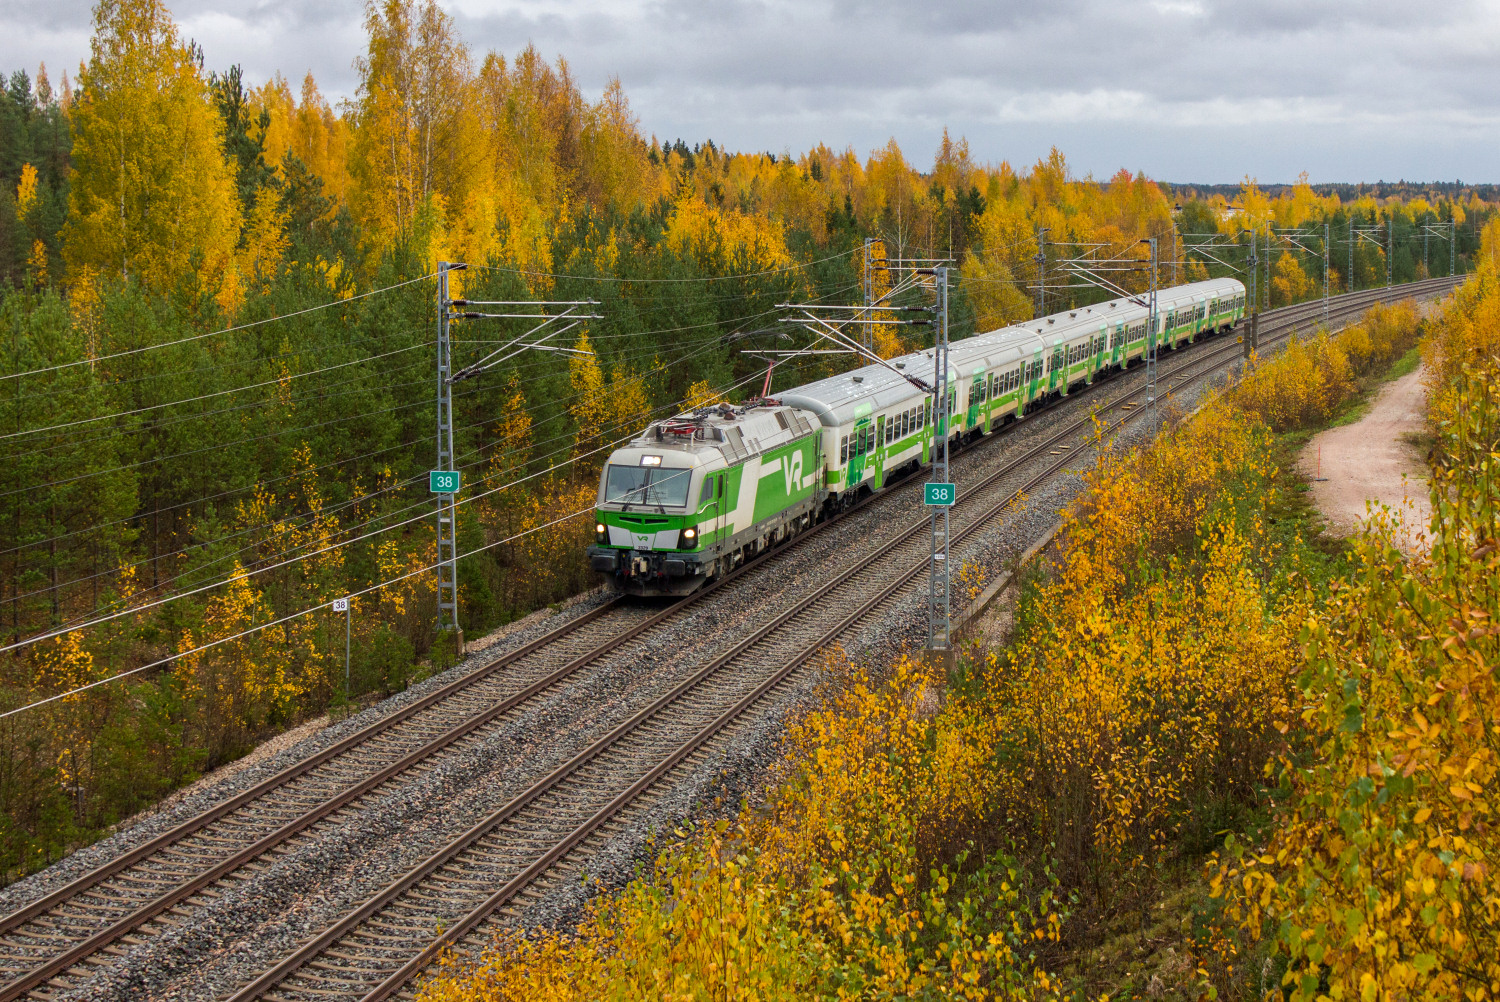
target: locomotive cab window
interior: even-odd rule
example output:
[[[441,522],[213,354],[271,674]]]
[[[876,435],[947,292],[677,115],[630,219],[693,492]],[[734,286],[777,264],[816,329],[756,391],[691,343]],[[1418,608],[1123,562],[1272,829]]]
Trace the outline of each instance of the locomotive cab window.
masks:
[[[606,480],[605,503],[614,503],[682,507],[687,504],[692,469],[677,469],[657,467],[634,467],[611,464],[608,468]]]
[[[700,505],[704,504],[712,500],[715,495],[715,478],[711,477],[705,478],[700,496]]]

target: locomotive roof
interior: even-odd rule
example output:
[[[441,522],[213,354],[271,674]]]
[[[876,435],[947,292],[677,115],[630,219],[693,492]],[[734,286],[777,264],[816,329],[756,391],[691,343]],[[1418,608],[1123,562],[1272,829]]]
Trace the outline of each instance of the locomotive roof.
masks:
[[[609,463],[639,465],[644,455],[660,456],[662,467],[679,468],[713,465],[718,461],[730,464],[792,441],[812,432],[812,426],[801,413],[779,401],[758,401],[746,406],[719,404],[681,413],[649,425],[631,442],[611,454]]]

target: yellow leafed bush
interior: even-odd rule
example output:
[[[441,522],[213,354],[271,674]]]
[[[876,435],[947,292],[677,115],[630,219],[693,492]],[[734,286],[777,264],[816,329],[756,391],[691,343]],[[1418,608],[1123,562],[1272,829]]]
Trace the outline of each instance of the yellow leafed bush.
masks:
[[[477,973],[450,967],[425,984],[423,1002],[604,999],[756,999],[941,997],[975,999],[1049,998],[1056,986],[1031,958],[1057,937],[1063,916],[1046,875],[1032,879],[1007,856],[974,843],[975,820],[994,787],[984,752],[990,724],[966,705],[942,706],[930,671],[904,658],[881,684],[834,657],[828,666],[848,684],[842,695],[792,728],[790,770],[765,817],[747,816],[733,833],[725,822],[660,859],[650,876],[596,905],[576,935],[504,939]]]
[[[1294,337],[1282,352],[1255,365],[1231,393],[1232,405],[1278,432],[1307,427],[1329,420],[1335,410],[1359,392],[1359,379],[1387,367],[1416,344],[1422,332],[1415,306],[1405,302],[1371,307],[1359,324],[1335,334],[1320,332],[1307,339]]]
[[[1392,527],[1380,524],[1359,546],[1360,570],[1322,614],[1308,618],[1302,628],[1305,753],[1282,759],[1280,775],[1289,803],[1269,844],[1255,851],[1235,843],[1213,879],[1231,920],[1250,938],[1269,940],[1288,963],[1284,983],[1292,999],[1493,999],[1500,995],[1500,887],[1493,872],[1500,849],[1495,827],[1500,803],[1500,690],[1500,587],[1500,358],[1474,351],[1477,344],[1494,343],[1497,319],[1493,271],[1446,310],[1426,351],[1435,372],[1448,374],[1434,406],[1440,440],[1432,462],[1430,552],[1407,559],[1392,543]]]

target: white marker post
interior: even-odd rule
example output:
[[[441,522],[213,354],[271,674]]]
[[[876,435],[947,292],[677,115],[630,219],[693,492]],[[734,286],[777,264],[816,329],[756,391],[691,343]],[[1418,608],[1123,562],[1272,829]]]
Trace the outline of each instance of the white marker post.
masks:
[[[350,699],[350,660],[351,616],[350,601],[348,597],[333,599],[333,611],[338,612],[344,612],[346,619],[346,665],[345,692],[346,704]]]

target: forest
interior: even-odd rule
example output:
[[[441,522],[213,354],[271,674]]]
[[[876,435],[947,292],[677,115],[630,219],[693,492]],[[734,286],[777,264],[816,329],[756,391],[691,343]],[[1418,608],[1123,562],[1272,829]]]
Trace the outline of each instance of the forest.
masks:
[[[929,164],[913,164],[894,140],[862,157],[853,148],[751,153],[649,134],[618,81],[585,96],[564,57],[472,51],[432,0],[370,2],[356,95],[334,104],[310,75],[253,85],[182,34],[160,0],[99,0],[89,52],[73,79],[17,69],[0,95],[0,633],[0,878],[7,882],[46,864],[292,723],[401,689],[452,660],[434,629],[435,525],[426,474],[433,466],[437,262],[463,261],[452,295],[507,302],[594,300],[599,317],[568,335],[573,355],[531,353],[455,387],[460,619],[471,637],[594,586],[581,556],[602,456],[650,418],[714,399],[759,393],[765,363],[750,353],[786,342],[776,303],[862,301],[866,255],[951,261],[955,338],[1032,316],[1040,232],[1047,311],[1105,295],[1062,278],[1060,260],[1092,254],[1133,256],[1142,266],[1121,280],[1134,291],[1148,284],[1143,237],[1164,247],[1162,282],[1233,273],[1253,233],[1269,255],[1266,306],[1322,295],[1323,258],[1276,235],[1329,224],[1332,291],[1384,284],[1388,263],[1377,239],[1342,242],[1348,226],[1390,227],[1393,280],[1449,273],[1450,248],[1423,228],[1448,224],[1455,270],[1470,271],[1491,206],[1472,187],[1392,198],[1319,194],[1304,181],[1271,195],[1248,179],[1235,194],[1182,192],[1125,169],[1104,180],[1076,176],[1060,151],[1028,167],[979,161],[964,140],[944,135]],[[466,364],[526,330],[519,320],[455,325],[455,363]],[[855,362],[822,355],[776,371],[773,391]],[[344,621],[330,601],[352,595],[352,661],[345,684]],[[874,340],[884,355],[916,347],[888,326]],[[1227,246],[1212,261],[1187,249],[1210,234]]]

